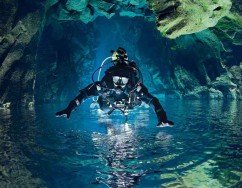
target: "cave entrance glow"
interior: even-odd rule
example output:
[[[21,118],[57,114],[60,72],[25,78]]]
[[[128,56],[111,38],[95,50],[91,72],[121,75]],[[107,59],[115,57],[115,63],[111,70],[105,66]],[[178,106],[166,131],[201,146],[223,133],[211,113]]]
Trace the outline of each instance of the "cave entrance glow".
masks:
[[[38,49],[37,72],[37,76],[35,90],[36,101],[58,101],[69,100],[77,93],[79,89],[91,83],[91,77],[94,70],[99,67],[102,61],[107,57],[111,55],[110,50],[115,49],[120,46],[126,49],[130,59],[134,60],[140,68],[143,74],[145,84],[150,85],[150,90],[159,92],[157,85],[152,77],[154,73],[159,74],[159,66],[163,64],[162,70],[167,69],[166,62],[169,60],[166,52],[167,40],[162,38],[160,34],[155,28],[155,23],[146,21],[142,18],[114,17],[110,19],[99,17],[92,23],[84,24],[79,21],[72,21],[58,22],[54,21],[45,27]]]

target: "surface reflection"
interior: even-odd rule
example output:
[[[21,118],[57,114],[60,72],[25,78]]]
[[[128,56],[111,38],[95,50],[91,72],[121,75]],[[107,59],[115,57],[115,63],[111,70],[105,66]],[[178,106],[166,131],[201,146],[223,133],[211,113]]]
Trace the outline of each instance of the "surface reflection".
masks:
[[[104,161],[107,168],[98,171],[99,175],[98,180],[107,185],[113,187],[132,187],[136,183],[137,179],[140,175],[140,173],[135,171],[135,165],[124,163],[130,160],[137,158],[137,139],[134,131],[128,123],[126,123],[118,127],[111,124],[106,125],[107,130],[107,134],[105,135],[100,134],[96,133],[92,134],[92,137],[95,147],[97,147],[101,160]]]
[[[46,187],[45,181],[38,177],[32,176],[32,172],[28,168],[26,164],[31,163],[32,158],[28,155],[24,155],[26,150],[30,155],[30,152],[38,152],[38,148],[35,144],[35,137],[38,132],[34,124],[35,111],[32,109],[25,110],[20,110],[0,109],[0,187],[10,187],[14,186],[25,187]]]

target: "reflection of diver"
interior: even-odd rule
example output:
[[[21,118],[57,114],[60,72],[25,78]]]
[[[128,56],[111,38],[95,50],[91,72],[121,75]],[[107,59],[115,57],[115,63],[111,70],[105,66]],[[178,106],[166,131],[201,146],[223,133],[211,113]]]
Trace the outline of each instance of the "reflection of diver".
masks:
[[[107,134],[93,133],[92,138],[95,146],[99,154],[99,157],[104,161],[106,166],[101,168],[97,172],[96,183],[103,183],[110,187],[128,187],[126,188],[133,187],[137,184],[141,176],[145,175],[144,171],[137,167],[138,163],[135,162],[135,158],[137,158],[138,154],[138,142],[136,133],[131,127],[131,126],[126,123],[119,127],[111,124],[106,124]]]
[[[158,99],[150,94],[147,89],[143,84],[142,75],[139,69],[136,65],[134,61],[129,61],[125,49],[119,47],[116,51],[112,51],[113,55],[107,59],[112,58],[112,62],[114,65],[105,71],[105,74],[101,81],[94,81],[84,89],[80,90],[80,94],[73,100],[69,104],[67,108],[63,110],[56,113],[56,116],[61,116],[63,115],[69,118],[72,111],[86,99],[89,97],[98,96],[97,102],[102,110],[108,111],[108,114],[111,114],[115,109],[121,110],[125,115],[128,109],[132,109],[136,106],[141,105],[142,101],[152,106],[156,113],[158,120],[158,126],[166,126],[173,125],[173,122],[168,120],[165,112],[160,103]],[[93,75],[99,70],[99,78],[100,74],[100,70],[107,63],[104,61],[101,66],[95,71]]]

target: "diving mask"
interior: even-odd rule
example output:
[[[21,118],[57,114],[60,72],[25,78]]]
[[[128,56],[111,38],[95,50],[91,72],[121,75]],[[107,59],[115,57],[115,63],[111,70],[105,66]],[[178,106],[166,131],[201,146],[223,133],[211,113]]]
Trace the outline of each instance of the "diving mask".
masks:
[[[113,82],[115,87],[120,88],[124,88],[128,82],[129,79],[125,77],[113,76]]]

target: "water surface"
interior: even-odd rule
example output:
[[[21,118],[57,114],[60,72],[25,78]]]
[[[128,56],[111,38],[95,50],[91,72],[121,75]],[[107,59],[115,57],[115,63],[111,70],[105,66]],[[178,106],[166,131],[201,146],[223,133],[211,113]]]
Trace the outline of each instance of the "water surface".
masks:
[[[10,110],[0,109],[0,183],[2,187],[12,186],[47,187],[155,187],[242,187],[242,155],[241,151],[242,139],[241,128],[242,106],[240,102],[232,101],[211,101],[167,100],[161,101],[170,117],[176,124],[173,128],[156,128],[157,121],[154,113],[151,109],[141,108],[130,113],[126,124],[123,116],[117,112],[108,117],[102,114],[98,110],[89,108],[90,103],[86,103],[73,113],[70,120],[55,117],[54,113],[66,105],[64,104],[54,105],[50,104],[40,105],[32,109]]]

